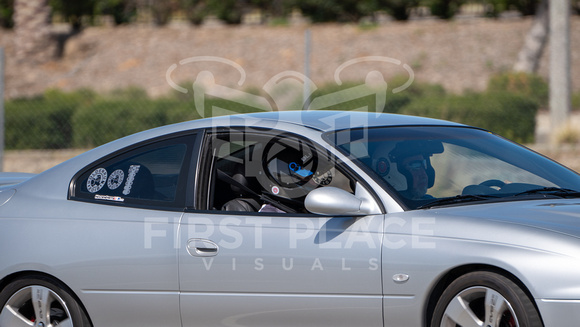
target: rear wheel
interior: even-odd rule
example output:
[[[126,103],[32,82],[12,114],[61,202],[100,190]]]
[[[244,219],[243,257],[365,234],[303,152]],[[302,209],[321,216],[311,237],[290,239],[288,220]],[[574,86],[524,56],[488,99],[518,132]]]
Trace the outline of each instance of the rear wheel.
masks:
[[[508,278],[493,272],[482,271],[467,274],[460,277],[450,284],[445,290],[436,305],[431,322],[431,327],[542,327],[543,323],[533,303],[524,291]]]
[[[60,282],[44,276],[29,276],[29,277],[18,279],[12,282],[5,287],[0,294],[0,304],[2,309],[0,312],[0,326],[5,327],[16,327],[23,326],[46,327],[62,326],[69,327],[90,327],[91,325],[79,304],[66,290]]]

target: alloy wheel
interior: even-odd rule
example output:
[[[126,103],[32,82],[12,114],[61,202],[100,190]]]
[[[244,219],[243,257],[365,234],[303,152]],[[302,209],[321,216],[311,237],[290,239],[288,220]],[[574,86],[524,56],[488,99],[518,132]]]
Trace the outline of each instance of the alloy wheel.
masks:
[[[13,294],[5,304],[0,313],[0,326],[7,327],[31,326],[34,327],[53,327],[58,325],[60,327],[72,327],[73,325],[70,312],[62,298],[54,291],[47,287],[39,285],[32,285],[20,289]]]
[[[499,293],[491,288],[483,287],[473,287],[464,290],[452,299],[445,310],[441,326],[444,327],[453,327],[457,326],[466,327],[519,327],[516,315],[510,303]]]

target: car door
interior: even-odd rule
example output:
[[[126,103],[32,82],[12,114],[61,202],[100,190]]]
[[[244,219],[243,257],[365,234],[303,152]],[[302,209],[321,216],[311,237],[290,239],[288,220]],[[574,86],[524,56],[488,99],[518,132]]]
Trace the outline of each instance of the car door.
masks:
[[[382,326],[382,298],[380,261],[381,247],[382,216],[350,217],[329,217],[310,214],[305,211],[303,201],[307,192],[318,187],[333,186],[351,191],[356,180],[349,174],[321,148],[302,138],[290,134],[238,131],[216,131],[206,136],[198,174],[196,208],[185,213],[180,227],[179,271],[181,295],[180,301],[183,326]]]
[[[192,157],[195,135],[185,135],[153,140],[132,146],[95,162],[79,172],[71,184],[70,205],[66,214],[72,217],[83,217],[69,220],[67,230],[75,230],[75,258],[82,258],[82,264],[70,265],[66,272],[72,276],[66,280],[78,281],[83,287],[80,296],[95,326],[181,326],[179,308],[178,252],[176,242],[177,232],[187,195],[186,188],[189,168]]]

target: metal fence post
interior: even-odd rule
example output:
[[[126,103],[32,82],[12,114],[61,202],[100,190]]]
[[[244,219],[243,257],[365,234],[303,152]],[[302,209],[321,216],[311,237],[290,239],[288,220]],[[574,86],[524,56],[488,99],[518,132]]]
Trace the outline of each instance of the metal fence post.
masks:
[[[305,34],[305,46],[304,69],[304,73],[307,79],[304,83],[303,98],[303,108],[308,110],[310,103],[310,82],[309,84],[310,78],[310,66],[311,44],[311,34],[310,29],[306,29]]]
[[[549,5],[550,17],[550,81],[550,97],[549,102],[550,108],[552,141],[557,143],[557,136],[565,128],[568,121],[571,109],[571,65],[570,42],[570,17],[571,5],[569,0],[551,0]]]
[[[0,46],[0,172],[4,171],[4,153],[5,133],[4,96],[4,92],[5,86],[4,82],[5,70],[5,59],[4,48]]]

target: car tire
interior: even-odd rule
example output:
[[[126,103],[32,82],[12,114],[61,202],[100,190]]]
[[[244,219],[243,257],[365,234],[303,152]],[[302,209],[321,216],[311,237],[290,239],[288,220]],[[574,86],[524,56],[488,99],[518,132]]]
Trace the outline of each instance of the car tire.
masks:
[[[486,271],[467,273],[456,279],[444,290],[435,307],[430,327],[441,327],[458,326],[465,327],[469,326],[504,327],[542,327],[543,323],[535,306],[528,295],[516,284],[511,280],[497,273]]]
[[[5,327],[28,325],[42,327],[58,326],[81,327],[90,327],[91,324],[83,310],[76,299],[67,291],[65,286],[55,279],[40,275],[34,275],[17,279],[9,283],[0,293],[0,303],[1,307],[0,316],[0,326]]]

